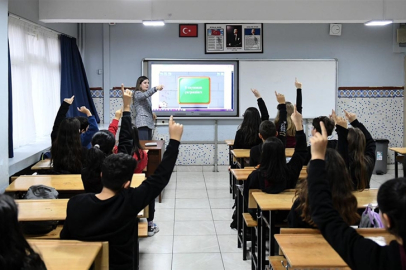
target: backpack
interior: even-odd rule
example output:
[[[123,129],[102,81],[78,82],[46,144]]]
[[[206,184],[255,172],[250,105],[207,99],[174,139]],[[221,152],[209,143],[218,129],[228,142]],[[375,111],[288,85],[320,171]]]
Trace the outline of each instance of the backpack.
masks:
[[[59,221],[27,221],[25,222],[20,222],[22,230],[25,234],[45,234],[55,229]],[[43,185],[32,185],[28,190],[23,199],[36,199],[34,200],[43,199],[57,199],[59,194],[54,188]]]
[[[362,214],[361,219],[359,226],[359,228],[382,228],[384,227],[380,218],[380,217],[379,213],[375,212],[374,209],[371,204],[369,204]]]

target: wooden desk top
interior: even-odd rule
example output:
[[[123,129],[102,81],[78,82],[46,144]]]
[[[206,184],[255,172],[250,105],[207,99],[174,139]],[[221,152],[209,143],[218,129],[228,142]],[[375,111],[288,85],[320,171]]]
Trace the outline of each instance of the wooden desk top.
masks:
[[[230,151],[235,158],[249,158],[250,156],[250,149],[234,149]],[[285,152],[286,157],[292,157],[294,152],[294,148],[287,148],[286,147]]]
[[[50,163],[50,159],[45,159],[43,160],[42,160],[38,162],[30,168],[32,169],[30,170],[38,170],[51,169],[52,167]]]
[[[233,174],[237,181],[243,181],[247,180],[248,176],[256,169],[251,168],[247,169],[246,168],[242,169],[232,169],[230,170],[232,174]]]
[[[22,192],[27,191],[30,186],[35,185],[44,185],[49,186],[54,188],[58,191],[83,191],[84,189],[83,183],[81,179],[81,175],[77,174],[73,174],[71,175],[25,175],[19,177],[6,188],[5,192]],[[139,174],[134,174],[131,183],[131,187],[137,187],[145,180],[145,176],[144,172]]]
[[[160,150],[164,149],[165,145],[165,140],[140,140],[140,143],[142,147],[146,150]],[[155,146],[145,146],[145,143],[147,143],[150,142],[157,143],[157,145]]]
[[[278,194],[269,194],[262,192],[256,192],[252,193],[255,200],[261,209],[263,211],[286,210],[290,210],[293,204],[293,200],[295,192],[291,191],[285,191]],[[370,190],[365,190],[361,192],[356,191],[354,194],[357,199],[358,204],[358,208],[365,208],[368,204],[372,204],[372,206],[377,206],[377,195],[378,189],[368,189]]]
[[[229,146],[233,146],[234,144],[234,140],[230,139],[229,140],[225,140],[225,143]]]
[[[392,147],[394,148],[389,148],[389,150],[391,150],[397,153],[404,155],[406,155],[406,147],[404,148],[396,148]]]
[[[285,148],[285,156],[288,157],[292,157],[294,153],[294,148]]]
[[[332,268],[345,268],[348,266],[327,242],[321,234],[276,234],[275,238],[279,245],[289,264],[292,269],[297,268],[302,269],[317,268],[315,269]],[[381,245],[385,245],[395,238],[383,229],[381,232],[362,233],[365,237],[370,238]]]
[[[29,243],[34,250],[39,253],[46,265],[47,269],[51,269],[84,270],[88,270],[91,266],[102,247],[102,242],[86,242],[62,240],[37,240],[27,239]]]

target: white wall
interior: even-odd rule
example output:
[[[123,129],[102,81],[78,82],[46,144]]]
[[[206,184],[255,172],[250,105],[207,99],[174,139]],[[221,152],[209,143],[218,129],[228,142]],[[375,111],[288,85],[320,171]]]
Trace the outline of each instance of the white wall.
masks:
[[[10,0],[9,3],[9,12],[31,21],[39,24],[54,30],[71,36],[77,38],[78,36],[78,27],[76,23],[46,23],[39,21],[39,0]]]
[[[8,0],[0,0],[0,115],[3,115],[0,119],[0,126],[4,127],[0,130],[0,149],[3,149],[0,152],[0,193],[3,193],[9,182],[8,173],[8,128],[6,128],[8,125],[8,40],[7,36],[8,30]]]

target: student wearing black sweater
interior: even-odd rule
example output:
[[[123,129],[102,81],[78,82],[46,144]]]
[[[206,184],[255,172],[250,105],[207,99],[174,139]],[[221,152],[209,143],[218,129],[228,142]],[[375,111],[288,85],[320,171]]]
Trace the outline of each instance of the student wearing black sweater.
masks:
[[[258,136],[259,127],[261,122],[265,120],[269,120],[269,116],[267,108],[258,90],[252,88],[251,90],[257,99],[258,106],[261,114],[261,116],[256,108],[252,107],[247,108],[243,116],[243,121],[237,131],[235,136],[233,148],[236,149],[251,149],[252,147],[261,143],[261,140]]]
[[[156,170],[154,174],[149,177],[137,188],[130,188],[131,179],[137,162],[129,155],[121,153],[108,156],[104,161],[102,167],[102,176],[103,190],[97,194],[88,193],[75,196],[69,200],[67,208],[67,215],[61,235],[61,239],[73,239],[85,241],[109,241],[109,256],[110,270],[119,270],[136,269],[134,260],[133,248],[136,243],[136,230],[137,214],[149,204],[151,200],[155,199],[169,182],[178,154],[178,150],[183,130],[183,126],[176,123],[171,115],[169,126],[170,141],[165,152],[161,163]]]
[[[262,149],[263,143],[266,140],[271,137],[276,137],[278,134],[274,123],[268,120],[263,120],[265,121],[262,121],[259,127],[259,137],[262,141],[260,144],[255,146],[250,149],[250,156],[249,165],[252,166],[256,166],[260,164],[260,158],[262,153]]]
[[[363,124],[358,121],[356,115],[352,113],[344,111],[347,119],[353,128],[347,129],[347,122],[344,118],[336,116],[333,110],[333,118],[335,119],[336,129],[338,137],[337,149],[342,156],[348,167],[353,183],[354,190],[362,190],[370,187],[370,182],[376,159],[375,155],[376,145],[375,141]]]
[[[311,138],[312,149],[312,160],[310,163],[308,177],[309,197],[312,219],[320,230],[326,240],[348,265],[351,269],[360,270],[368,269],[369,270],[406,269],[406,252],[404,244],[406,240],[406,179],[404,178],[390,180],[384,183],[379,189],[377,199],[381,217],[385,227],[388,231],[396,237],[388,246],[381,246],[370,239],[366,239],[345,223],[337,211],[333,206],[329,185],[326,179],[325,163],[324,159],[327,146],[327,135],[317,134]],[[325,130],[324,126],[321,122],[323,134]]]

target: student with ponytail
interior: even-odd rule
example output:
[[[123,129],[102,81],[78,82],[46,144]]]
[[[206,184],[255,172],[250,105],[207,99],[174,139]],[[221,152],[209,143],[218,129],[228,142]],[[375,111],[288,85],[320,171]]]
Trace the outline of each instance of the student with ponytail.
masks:
[[[338,212],[333,206],[332,197],[326,173],[326,168],[325,156],[327,145],[327,133],[323,123],[319,122],[322,127],[322,134],[316,133],[310,140],[312,145],[311,150],[312,158],[309,166],[308,179],[309,199],[311,211],[311,218],[320,230],[323,236],[332,247],[348,265],[351,269],[358,270],[368,269],[369,270],[385,270],[389,269],[394,270],[406,270],[406,251],[404,246],[406,239],[406,178],[392,179],[382,184],[378,191],[377,200],[381,218],[386,229],[397,238],[391,242],[386,246],[382,246],[358,234],[356,230],[346,224]]]
[[[371,135],[362,123],[359,122],[355,114],[350,112],[344,111],[347,119],[353,128],[347,128],[347,121],[342,117],[338,117],[333,110],[332,112],[332,116],[335,121],[338,138],[337,149],[342,156],[349,170],[353,183],[354,190],[362,190],[370,187],[370,182],[376,159],[375,154],[376,144]]]

